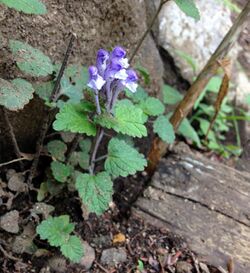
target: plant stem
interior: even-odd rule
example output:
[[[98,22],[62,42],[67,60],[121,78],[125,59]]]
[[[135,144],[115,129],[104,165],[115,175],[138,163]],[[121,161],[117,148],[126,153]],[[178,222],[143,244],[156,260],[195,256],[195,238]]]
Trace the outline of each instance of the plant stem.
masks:
[[[99,99],[98,91],[95,92],[95,97],[96,111],[99,116],[101,114],[101,110],[100,106]]]
[[[95,142],[95,144],[91,158],[90,164],[90,168],[89,169],[91,174],[94,174],[94,170],[95,166],[96,157],[99,147],[100,144],[104,135],[104,130],[103,128],[99,128],[98,131]]]
[[[18,145],[13,128],[8,116],[7,110],[3,107],[2,106],[3,115],[9,132],[14,150],[15,153],[17,158],[20,159],[22,158],[21,152]],[[22,171],[24,167],[23,162],[20,161],[19,164]]]
[[[36,172],[40,156],[43,146],[43,144],[46,134],[51,123],[50,121],[51,109],[47,109],[44,115],[44,117],[42,123],[40,134],[36,144],[36,153],[30,169],[30,173],[27,180],[28,185],[31,185],[31,183]],[[73,48],[73,43],[76,37],[75,34],[71,34],[70,40],[66,51],[62,65],[59,72],[52,92],[50,98],[50,102],[55,102],[58,97],[58,93],[60,92],[60,82],[62,78],[64,72],[70,55]]]
[[[22,161],[26,160],[30,161],[28,160],[33,160],[28,158],[23,157],[21,158],[19,158],[6,162],[0,164],[0,167],[8,165],[13,163]]]
[[[101,156],[94,160],[95,163],[105,159],[109,156],[107,154],[102,156]]]
[[[250,11],[250,1],[248,1],[241,13],[235,21],[233,25],[229,31],[226,35],[223,40],[209,60],[192,85],[187,92],[185,96],[181,102],[180,102],[170,120],[176,132],[182,120],[188,115],[196,101],[199,96],[204,89],[211,77],[213,77],[220,66],[218,61],[223,59],[228,53],[232,47],[239,36],[240,32],[246,23],[248,19],[248,15]],[[166,153],[168,148],[168,144],[160,139],[161,138],[156,137],[153,141],[150,151],[148,155],[149,165],[147,169],[147,173],[152,176],[160,160]]]
[[[161,10],[163,6],[167,1],[168,3],[168,0],[161,0],[161,1],[154,16],[153,17],[147,29],[142,36],[136,46],[136,47],[132,53],[130,59],[129,58],[129,63],[131,63],[141,46],[146,37],[151,30]]]

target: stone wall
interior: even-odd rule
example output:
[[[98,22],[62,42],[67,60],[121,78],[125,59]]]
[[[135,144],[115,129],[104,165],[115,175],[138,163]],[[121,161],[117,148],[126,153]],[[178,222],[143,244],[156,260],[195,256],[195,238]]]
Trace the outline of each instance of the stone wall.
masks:
[[[147,18],[145,5],[144,1],[132,0],[88,0],[82,1],[76,0],[72,1],[66,0],[44,0],[48,10],[48,14],[42,16],[28,15],[24,14],[0,5],[0,77],[6,79],[11,79],[20,74],[14,63],[7,46],[8,42],[7,38],[24,41],[41,50],[50,57],[54,61],[61,61],[67,46],[68,39],[70,31],[76,33],[77,37],[77,41],[74,47],[72,56],[70,58],[70,63],[80,63],[86,65],[90,65],[95,59],[96,51],[100,48],[104,48],[109,49],[118,44],[126,48],[130,53],[135,47],[137,42],[147,27]],[[23,152],[30,152],[34,151],[34,146],[41,124],[44,108],[40,100],[36,98],[29,103],[22,111],[9,113],[19,143]],[[158,95],[162,83],[163,67],[157,48],[150,35],[146,40],[134,61],[135,64],[139,63],[149,70],[152,79],[151,84],[148,88],[149,92]],[[6,126],[0,116],[0,158],[7,154],[9,141],[6,142]]]

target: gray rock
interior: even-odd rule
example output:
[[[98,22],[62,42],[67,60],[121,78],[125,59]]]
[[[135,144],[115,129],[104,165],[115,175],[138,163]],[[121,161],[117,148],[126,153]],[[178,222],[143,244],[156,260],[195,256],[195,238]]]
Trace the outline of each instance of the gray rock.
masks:
[[[93,239],[93,243],[99,248],[106,248],[110,246],[111,246],[111,239],[109,235],[102,235],[98,237],[96,237]]]
[[[126,262],[127,258],[127,254],[125,249],[123,248],[111,248],[103,251],[101,257],[101,263],[104,264],[111,266],[121,263]]]
[[[67,266],[66,259],[60,256],[55,256],[53,257],[48,260],[48,264],[49,268],[53,270],[55,272],[62,273],[67,271]]]
[[[160,14],[159,27],[159,44],[170,53],[179,67],[183,76],[192,82],[194,76],[196,76],[204,66],[217,47],[220,43],[232,24],[230,10],[223,5],[220,1],[212,0],[202,1],[204,0],[195,0],[196,3],[200,11],[201,17],[200,21],[196,22],[193,18],[186,16],[177,6],[172,0],[165,4]],[[195,60],[197,68],[194,72],[191,67],[187,62],[187,61],[180,57],[179,51],[183,52],[191,56]]]
[[[89,270],[91,267],[95,259],[95,250],[85,241],[82,242],[84,250],[84,255],[80,261],[79,263],[85,270]]]
[[[16,210],[14,210],[7,213],[0,218],[0,228],[1,228],[6,231],[10,233],[14,233],[14,234],[19,232],[19,227],[18,223],[19,219],[19,212]]]
[[[176,267],[176,273],[192,273],[193,266],[191,264],[184,261],[179,261],[181,262],[177,262]]]
[[[159,17],[159,27],[158,42],[173,58],[176,64],[179,68],[182,76],[191,82],[193,82],[193,78],[197,76],[221,42],[224,37],[232,25],[231,14],[230,9],[223,4],[223,1],[211,0],[204,1],[202,0],[195,0],[196,3],[200,11],[201,17],[200,21],[196,22],[194,19],[187,16],[178,8],[174,1],[170,1],[164,5]],[[250,81],[245,72],[241,70],[237,64],[234,64],[242,48],[236,43],[230,53],[230,58],[233,64],[233,69],[232,82],[236,85],[229,91],[229,99],[232,100],[237,93],[237,104],[246,106],[245,101],[246,95],[250,93]],[[187,60],[182,55],[189,55],[193,60],[195,64],[195,69],[191,66]],[[160,0],[154,0],[156,4]]]

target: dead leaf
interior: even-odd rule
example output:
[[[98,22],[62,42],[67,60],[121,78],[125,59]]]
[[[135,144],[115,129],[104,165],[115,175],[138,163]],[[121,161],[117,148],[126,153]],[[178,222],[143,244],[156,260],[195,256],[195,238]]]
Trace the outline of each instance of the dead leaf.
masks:
[[[23,174],[21,173],[13,173],[9,178],[8,183],[8,187],[11,191],[18,192],[25,192],[27,189],[27,185],[24,183],[25,179]]]
[[[17,210],[13,210],[3,215],[0,219],[0,227],[4,230],[10,233],[14,233],[14,234],[19,232],[19,224],[18,226],[19,218],[19,212]]]
[[[48,218],[50,213],[54,211],[55,208],[53,206],[45,204],[46,203],[39,202],[37,203],[35,203],[30,211],[33,214],[42,214],[45,219],[47,219]]]
[[[222,103],[228,92],[229,85],[231,74],[231,64],[230,60],[226,59],[224,60],[218,61],[218,62],[223,69],[224,71],[224,75],[216,101],[214,106],[215,110],[215,113],[211,121],[208,129],[206,135],[205,140],[207,140],[208,136],[209,133],[214,124],[215,121],[220,111]]]
[[[120,233],[116,234],[113,238],[113,244],[120,243],[124,243],[126,239],[125,235],[123,233]]]

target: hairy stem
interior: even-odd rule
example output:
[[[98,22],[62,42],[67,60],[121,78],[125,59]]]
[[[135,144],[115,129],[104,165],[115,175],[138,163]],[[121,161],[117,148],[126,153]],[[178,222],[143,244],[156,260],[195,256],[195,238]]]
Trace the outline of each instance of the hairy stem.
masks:
[[[153,17],[147,29],[144,33],[140,39],[131,55],[130,60],[129,58],[129,63],[131,63],[141,46],[147,35],[148,35],[152,28],[162,8],[165,3],[169,1],[167,0],[161,0],[161,1],[154,16]]]
[[[43,146],[43,143],[47,132],[51,122],[49,121],[51,120],[50,116],[51,110],[47,109],[43,119],[40,134],[36,144],[36,153],[30,169],[30,173],[27,180],[28,185],[30,185],[36,172],[39,160]],[[76,37],[75,34],[71,34],[70,40],[66,51],[62,65],[59,72],[52,92],[50,98],[50,102],[56,102],[57,98],[58,98],[58,94],[60,91],[60,83],[64,72],[68,62],[69,57],[73,48],[73,43]]]
[[[96,111],[99,116],[101,114],[101,110],[99,100],[99,96],[98,91],[95,91],[95,97]]]
[[[92,175],[94,172],[95,164],[96,160],[96,156],[101,142],[104,135],[104,130],[103,128],[99,128],[96,138],[94,147],[93,152],[91,157],[90,166],[89,170]]]

